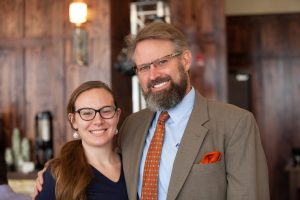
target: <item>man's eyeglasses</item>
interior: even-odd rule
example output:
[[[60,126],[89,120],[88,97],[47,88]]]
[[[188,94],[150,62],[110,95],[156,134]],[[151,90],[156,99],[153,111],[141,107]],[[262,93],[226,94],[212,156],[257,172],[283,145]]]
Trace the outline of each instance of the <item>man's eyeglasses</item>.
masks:
[[[176,57],[182,54],[182,52],[177,52],[170,54],[155,60],[149,63],[147,63],[139,65],[134,66],[133,69],[136,73],[136,74],[141,73],[145,73],[149,71],[152,64],[157,68],[159,69],[167,66],[169,62],[171,59]]]
[[[117,110],[118,109],[114,106],[105,106],[97,110],[92,108],[81,108],[74,112],[79,114],[82,120],[87,121],[93,120],[95,117],[97,112],[99,112],[100,116],[104,119],[109,119],[113,118]]]

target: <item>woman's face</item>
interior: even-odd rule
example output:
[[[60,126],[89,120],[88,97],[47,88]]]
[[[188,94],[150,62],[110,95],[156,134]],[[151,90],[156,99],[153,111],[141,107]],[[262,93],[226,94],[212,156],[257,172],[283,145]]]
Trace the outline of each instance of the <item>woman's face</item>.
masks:
[[[93,120],[87,121],[82,119],[78,112],[69,114],[69,118],[71,121],[74,128],[78,129],[78,133],[82,141],[83,146],[87,146],[102,147],[106,146],[111,147],[113,138],[116,133],[117,129],[117,125],[118,123],[121,110],[117,108],[115,115],[110,119],[103,119],[97,111]],[[80,94],[77,98],[75,102],[75,109],[76,111],[82,108],[91,108],[97,110],[102,108],[106,106],[115,106],[113,97],[109,92],[104,89],[100,88],[96,88],[84,92]]]

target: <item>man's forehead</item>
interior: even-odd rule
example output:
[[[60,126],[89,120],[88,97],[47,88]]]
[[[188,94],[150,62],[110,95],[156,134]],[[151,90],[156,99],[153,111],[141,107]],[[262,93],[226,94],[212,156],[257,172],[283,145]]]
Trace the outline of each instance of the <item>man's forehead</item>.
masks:
[[[162,57],[167,55],[173,52],[174,48],[171,42],[167,40],[162,40],[153,39],[149,40],[144,40],[140,42],[137,44],[133,55],[133,59],[136,64],[146,63],[151,62]]]

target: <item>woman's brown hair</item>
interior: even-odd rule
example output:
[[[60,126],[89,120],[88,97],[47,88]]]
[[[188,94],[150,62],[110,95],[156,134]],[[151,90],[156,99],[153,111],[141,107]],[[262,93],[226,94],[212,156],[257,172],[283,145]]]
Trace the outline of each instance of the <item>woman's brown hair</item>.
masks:
[[[56,200],[86,200],[86,189],[88,185],[91,181],[93,177],[93,173],[91,167],[87,161],[82,145],[81,140],[75,140],[66,143],[61,149],[59,157],[54,159],[50,163],[51,171],[52,175],[56,180],[55,192]],[[79,95],[84,92],[96,88],[100,88],[104,89],[110,93],[115,101],[114,96],[110,88],[104,83],[100,81],[88,81],[81,85],[72,93],[67,106],[67,114],[75,112],[75,103]],[[71,121],[69,120],[70,124],[73,129]],[[117,107],[116,100],[114,105]]]

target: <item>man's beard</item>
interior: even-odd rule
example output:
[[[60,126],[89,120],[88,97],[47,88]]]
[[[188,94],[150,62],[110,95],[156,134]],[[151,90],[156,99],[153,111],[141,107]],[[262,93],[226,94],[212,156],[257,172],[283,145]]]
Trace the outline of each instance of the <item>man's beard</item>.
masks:
[[[178,67],[179,73],[179,78],[180,78],[178,83],[175,83],[173,79],[169,76],[164,77],[153,80],[147,85],[148,89],[149,89],[148,92],[143,92],[147,105],[148,108],[153,111],[164,111],[174,107],[184,98],[187,88],[188,82],[187,78],[188,79],[187,75],[184,70],[183,65],[180,64]],[[153,93],[151,91],[151,87],[155,84],[161,83],[166,81],[170,81],[170,88],[165,90]]]

